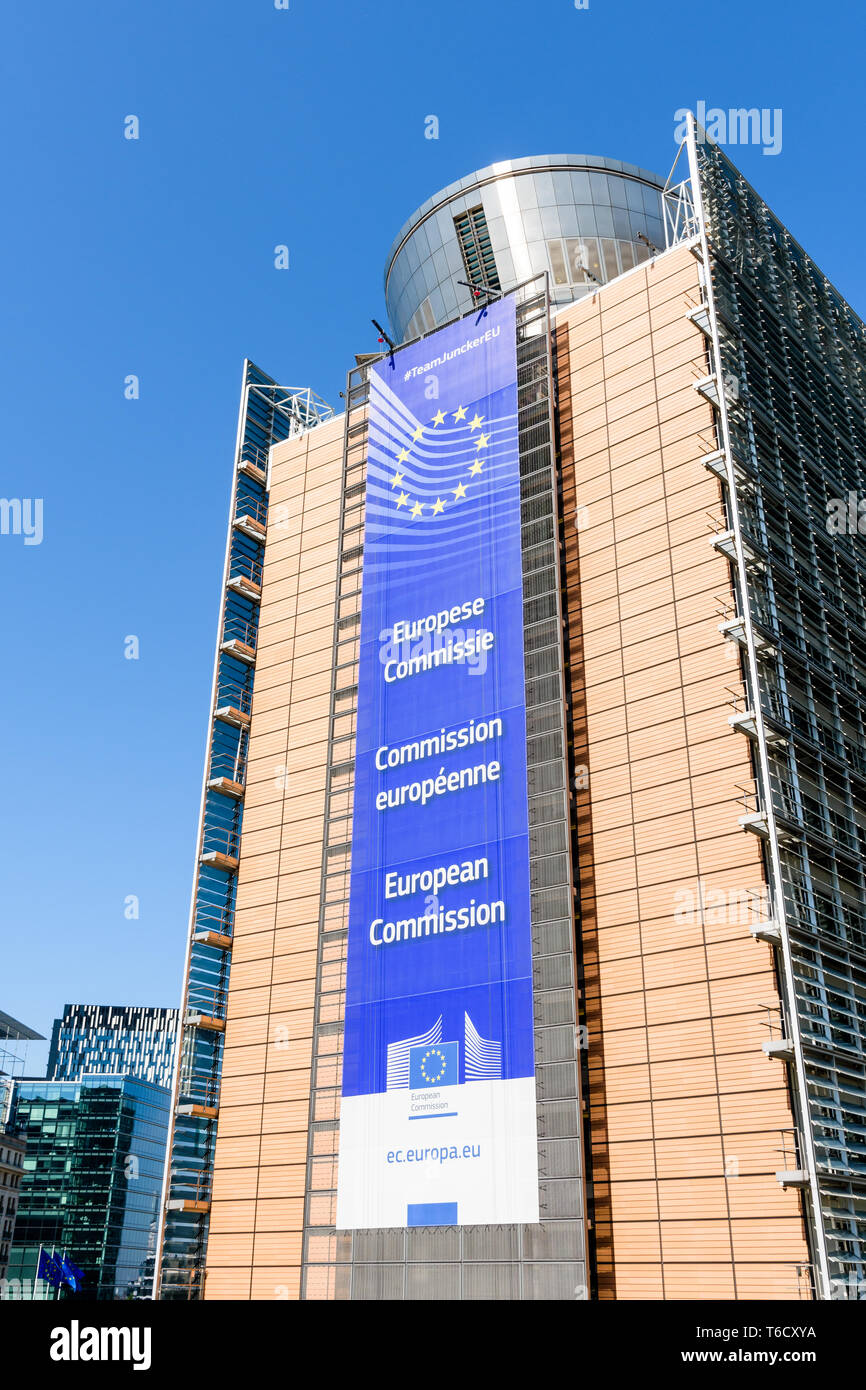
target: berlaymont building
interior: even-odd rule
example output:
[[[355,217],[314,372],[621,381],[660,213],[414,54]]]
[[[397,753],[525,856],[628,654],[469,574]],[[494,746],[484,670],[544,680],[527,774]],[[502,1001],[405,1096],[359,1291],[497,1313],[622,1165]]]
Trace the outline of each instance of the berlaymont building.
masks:
[[[866,558],[857,509],[866,492],[866,335],[860,318],[694,119],[669,178],[608,158],[562,155],[517,159],[477,171],[433,195],[403,226],[387,257],[380,352],[355,358],[339,413],[311,391],[278,384],[248,360],[244,366],[155,1291],[163,1299],[799,1300],[862,1297],[866,1279]]]

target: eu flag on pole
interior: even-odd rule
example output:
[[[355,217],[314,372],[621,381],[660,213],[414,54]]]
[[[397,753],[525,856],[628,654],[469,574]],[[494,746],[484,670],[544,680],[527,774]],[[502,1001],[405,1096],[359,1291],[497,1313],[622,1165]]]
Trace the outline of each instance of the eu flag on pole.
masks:
[[[44,1279],[55,1288],[59,1288],[64,1276],[60,1261],[53,1255],[49,1255],[45,1249],[41,1247],[37,1270],[37,1278]]]
[[[84,1271],[82,1270],[64,1254],[60,1258],[60,1266],[63,1277],[73,1292],[78,1292],[82,1285],[84,1280]]]

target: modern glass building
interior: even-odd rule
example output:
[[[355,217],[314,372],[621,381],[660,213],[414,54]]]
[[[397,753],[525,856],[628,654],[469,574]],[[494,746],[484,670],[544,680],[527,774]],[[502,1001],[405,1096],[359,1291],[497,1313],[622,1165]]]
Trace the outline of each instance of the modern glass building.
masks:
[[[615,161],[561,155],[491,166],[434,195],[406,224],[387,259],[386,296],[395,340],[420,339],[431,413],[409,437],[430,460],[435,431],[464,421],[433,405],[442,364],[485,343],[485,319],[514,323],[519,497],[512,519],[522,572],[531,980],[538,1219],[458,1224],[455,1203],[417,1202],[402,1224],[365,1229],[338,1217],[338,1185],[359,1154],[340,1129],[345,1078],[360,1062],[344,1052],[353,853],[353,816],[370,705],[359,634],[370,516],[401,505],[413,445],[393,455],[394,479],[383,479],[382,393],[367,355],[348,373],[345,414],[296,417],[259,459],[261,500],[254,643],[248,656],[242,777],[233,778],[235,840],[199,853],[225,884],[231,921],[205,942],[194,909],[186,990],[195,989],[200,945],[217,954],[220,994],[211,1013],[184,1001],[186,1059],[206,1032],[217,1041],[207,1097],[190,1092],[191,1062],[181,1060],[162,1242],[161,1296],[273,1299],[800,1299],[862,1296],[864,1269],[864,793],[858,701],[865,620],[859,501],[864,494],[864,324],[718,148],[693,123],[668,180]],[[415,1044],[452,1049],[432,1029],[429,1036],[386,1038],[394,1078]],[[465,1027],[475,1071],[499,1067],[498,1044]],[[398,432],[407,419],[395,376],[389,416]],[[420,491],[416,516],[457,505]],[[494,451],[480,418],[461,426]],[[238,445],[241,472],[249,395],[246,383]]]
[[[539,273],[549,273],[552,304],[571,303],[641,262],[664,245],[662,198],[664,181],[648,171],[615,160],[581,155],[555,155],[501,162],[468,175],[428,199],[403,226],[390,251],[385,269],[385,298],[396,341],[409,341],[470,310],[475,299],[470,286],[485,285],[495,291],[526,282]]]
[[[160,1196],[170,1109],[170,1091],[128,1076],[93,1075],[75,1081],[25,1080],[15,1082],[10,1122],[26,1142],[16,1225],[9,1255],[5,1299],[120,1299],[151,1297]],[[86,1274],[80,1294],[72,1295],[66,1286],[58,1293],[36,1275],[40,1248],[66,1254]]]
[[[171,1086],[178,1018],[178,1009],[137,1006],[111,1006],[84,1004],[66,1004],[63,1016],[54,1022],[46,1076],[52,1080],[76,1080],[82,1076],[102,1073],[127,1074],[163,1087]]]

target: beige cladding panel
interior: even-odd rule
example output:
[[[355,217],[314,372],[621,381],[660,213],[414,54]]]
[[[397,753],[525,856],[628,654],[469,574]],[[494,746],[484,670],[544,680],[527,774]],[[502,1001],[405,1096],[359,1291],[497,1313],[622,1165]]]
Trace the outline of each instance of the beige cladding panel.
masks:
[[[321,861],[342,468],[344,420],[340,417],[272,450],[270,505],[260,620],[260,640],[252,720],[220,1110],[216,1137],[212,1209],[205,1298],[295,1299],[299,1297]]]
[[[759,844],[738,827],[740,789],[753,781],[747,740],[728,727],[731,693],[742,689],[738,660],[718,633],[718,597],[731,594],[727,562],[710,548],[708,515],[720,516],[720,488],[699,461],[716,447],[712,410],[692,388],[707,369],[703,336],[685,315],[700,299],[698,264],[688,249],[681,247],[558,314],[556,322],[575,760],[586,768],[586,786],[578,792],[577,817],[599,1284],[601,1298],[799,1298],[804,1292],[799,1266],[809,1260],[799,1199],[776,1182],[783,1132],[793,1124],[784,1068],[766,1058],[760,1043],[767,1037],[765,1004],[779,1004],[770,948],[755,941],[748,924],[762,914],[763,873]]]

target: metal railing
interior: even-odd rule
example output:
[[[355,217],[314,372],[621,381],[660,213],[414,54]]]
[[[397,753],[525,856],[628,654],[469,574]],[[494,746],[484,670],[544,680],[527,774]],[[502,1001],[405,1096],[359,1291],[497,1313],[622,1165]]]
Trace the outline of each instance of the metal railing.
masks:
[[[202,1202],[210,1202],[212,1190],[212,1173],[207,1169],[173,1168],[171,1176],[172,1180],[172,1189],[180,1200]]]
[[[247,686],[231,680],[221,680],[218,687],[216,703],[217,709],[229,707],[236,709],[245,714],[251,714],[252,698],[252,690]]]
[[[255,652],[257,643],[258,625],[256,621],[245,619],[238,615],[231,615],[227,614],[223,630],[222,642],[235,641],[241,642]]]
[[[263,566],[261,561],[248,556],[237,550],[232,552],[229,574],[229,580],[239,578],[246,579],[258,586],[262,586]]]
[[[224,778],[237,785],[244,786],[246,773],[246,758],[239,750],[234,753],[224,751],[212,753],[209,770],[209,780]]]
[[[228,995],[227,986],[208,986],[191,980],[187,997],[187,1010],[193,1014],[200,1014],[208,1018],[225,1019]]]
[[[256,498],[248,492],[243,495],[239,495],[236,502],[234,521],[237,521],[243,517],[250,517],[262,525],[266,525],[268,510],[268,503],[265,496]]]
[[[225,936],[233,936],[234,907],[223,907],[202,903],[196,909],[193,924],[193,932],[210,931]]]

